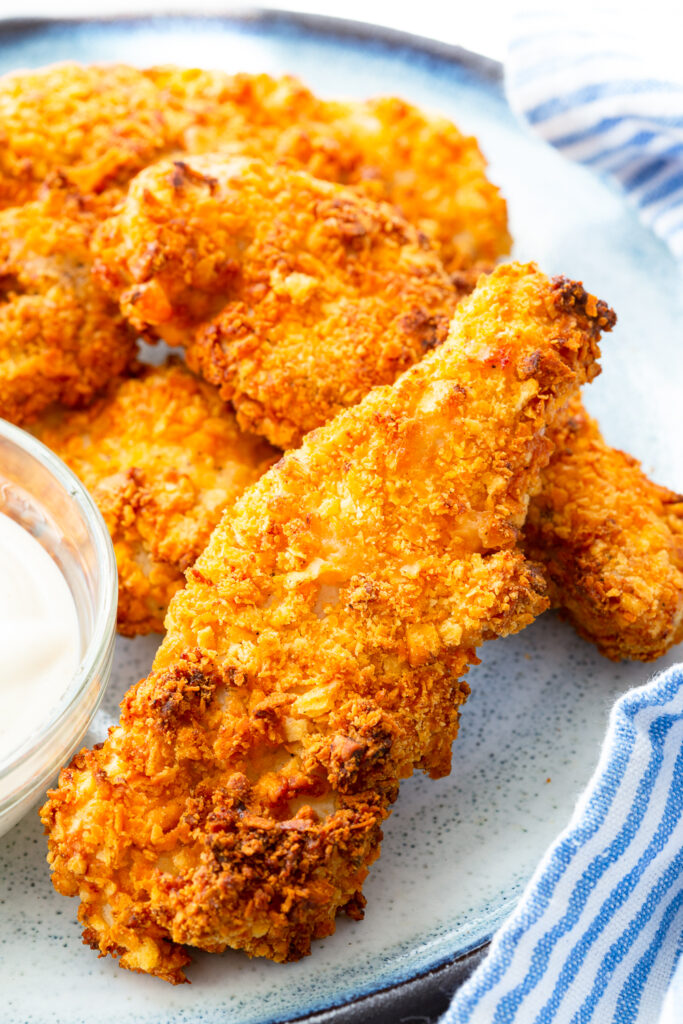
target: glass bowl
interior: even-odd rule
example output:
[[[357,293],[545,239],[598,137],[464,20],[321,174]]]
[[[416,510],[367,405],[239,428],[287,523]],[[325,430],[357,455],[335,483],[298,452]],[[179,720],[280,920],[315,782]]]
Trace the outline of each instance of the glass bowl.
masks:
[[[52,451],[26,432],[0,419],[0,511],[23,527],[43,546],[62,572],[72,594],[77,614],[80,638],[80,663],[61,698],[51,707],[36,710],[34,734],[10,751],[0,751],[0,835],[7,831],[43,795],[61,767],[69,760],[86,732],[99,705],[111,673],[115,638],[118,585],[115,555],[109,534],[97,507],[80,481]]]

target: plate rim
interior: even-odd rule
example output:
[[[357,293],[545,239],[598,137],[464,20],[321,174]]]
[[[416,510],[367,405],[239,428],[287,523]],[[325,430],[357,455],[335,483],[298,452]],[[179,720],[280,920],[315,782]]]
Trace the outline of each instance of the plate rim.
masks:
[[[122,15],[82,15],[9,17],[0,20],[0,45],[13,42],[16,38],[50,28],[74,25],[111,25],[134,24],[153,21],[185,21],[232,23],[236,25],[272,28],[292,26],[312,34],[350,41],[380,43],[393,50],[411,50],[446,63],[464,66],[489,82],[500,86],[503,80],[503,63],[471,49],[418,34],[375,23],[279,8],[258,7],[251,9],[237,9],[224,12],[198,12],[187,9],[168,11],[143,11]]]
[[[193,21],[199,23],[214,22],[267,31],[290,27],[309,34],[342,42],[379,44],[394,52],[411,51],[450,66],[464,67],[503,95],[503,62],[461,46],[375,23],[279,8],[258,7],[220,12],[200,12],[184,9],[169,11],[141,11],[129,14],[11,17],[0,20],[0,49],[51,29],[72,26],[105,26],[138,25],[151,22]],[[399,981],[384,985],[336,1004],[292,1017],[274,1017],[263,1024],[363,1024],[368,1010],[373,1013],[373,1024],[393,1024],[402,1003],[411,997],[419,999],[421,1015],[428,1009],[423,999],[450,997],[482,960],[490,944],[490,935],[487,940],[438,960],[430,967]],[[433,1011],[440,1015],[446,1007],[435,1005]]]

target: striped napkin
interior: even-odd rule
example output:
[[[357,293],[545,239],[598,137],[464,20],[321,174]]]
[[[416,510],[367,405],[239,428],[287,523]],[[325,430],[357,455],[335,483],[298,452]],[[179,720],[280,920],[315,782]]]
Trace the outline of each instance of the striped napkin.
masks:
[[[441,1024],[608,1024],[681,1024],[683,1013],[683,885],[683,665],[675,665],[644,686],[626,693],[615,705],[598,767],[567,828],[548,850],[511,917],[494,937],[488,956],[456,995]]]
[[[512,109],[537,133],[566,156],[618,181],[646,224],[668,244],[677,259],[683,260],[683,60],[678,66],[679,81],[662,75],[655,62],[644,57],[639,40],[623,25],[628,20],[612,11],[592,10],[576,16],[571,6],[557,5],[557,9],[518,17],[516,24],[517,35],[510,45],[506,69],[507,94]],[[683,30],[681,14],[671,22],[670,31]],[[644,3],[642,17],[649,17]]]
[[[619,699],[613,709],[599,764],[569,823],[544,856],[514,912],[494,938],[487,957],[456,995],[441,1024],[683,1024],[683,664],[678,664]],[[511,44],[506,76],[510,105],[529,126],[568,156],[616,179],[652,230],[663,239],[683,266],[683,84],[669,82],[646,66],[635,43],[612,16],[607,28],[598,15],[572,20],[571,5],[519,20],[519,35]]]

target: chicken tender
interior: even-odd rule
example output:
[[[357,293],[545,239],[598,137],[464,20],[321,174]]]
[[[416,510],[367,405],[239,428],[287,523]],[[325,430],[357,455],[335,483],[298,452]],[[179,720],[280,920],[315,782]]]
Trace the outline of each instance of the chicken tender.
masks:
[[[172,67],[143,70],[122,64],[82,65],[72,61],[35,70],[13,72],[0,78],[0,207],[18,205],[35,198],[44,182],[63,176],[85,196],[113,191],[117,197],[136,173],[165,155],[184,151],[208,132],[227,141],[247,143],[255,134],[264,133],[264,147],[271,155],[278,131],[304,117],[314,118],[322,103],[293,78],[274,79],[266,75],[241,75]]]
[[[347,179],[376,197],[385,199],[395,205],[407,219],[425,233],[439,253],[448,272],[464,271],[493,264],[510,251],[511,241],[507,223],[507,206],[498,189],[486,177],[486,163],[475,137],[463,135],[456,126],[443,117],[430,116],[398,98],[388,97],[362,102],[327,105],[327,114],[345,149],[356,149],[363,156],[357,168]]]
[[[464,135],[446,118],[429,115],[395,96],[361,101],[338,102],[320,100],[293,77],[274,79],[266,75],[234,75],[161,68],[148,72],[158,85],[170,91],[183,110],[192,103],[196,112],[182,137],[182,148],[193,154],[212,152],[236,140],[248,155],[297,163],[316,177],[355,186],[373,198],[390,202],[432,241],[450,272],[493,264],[511,248],[506,204],[498,189],[486,178],[486,162],[474,137]],[[229,119],[223,115],[227,105],[235,108]]]
[[[319,180],[306,173],[241,157],[214,157],[160,163],[143,171],[132,183],[122,211],[102,225],[94,241],[97,279],[119,298],[124,315],[142,333],[186,346],[188,364],[218,388],[223,398],[233,403],[241,426],[284,448],[299,444],[306,432],[325,423],[344,407],[355,405],[372,386],[390,382],[445,338],[449,319],[460,297],[432,248],[392,207],[361,197],[350,189]]]
[[[90,202],[64,188],[55,188],[22,207],[0,210],[0,417],[22,424],[57,400],[68,406],[83,405],[135,360],[136,338],[111,300],[91,278],[90,237],[105,208],[99,201]]]
[[[239,430],[233,413],[227,409],[215,391],[176,361],[162,367],[148,367],[138,377],[116,381],[90,410],[47,414],[32,432],[65,461],[86,485],[104,516],[115,547],[119,577],[118,630],[128,636],[161,629],[170,598],[184,583],[184,573],[203,549],[223,510],[280,455],[264,441]]]
[[[455,289],[440,270],[438,259],[389,208],[285,168],[271,169],[242,157],[223,161],[214,156],[150,168],[136,179],[123,210],[99,231],[99,279],[121,299],[122,309],[138,329],[187,344],[190,363],[235,403],[241,424],[285,448],[299,443],[306,430],[323,424],[342,406],[355,404],[374,384],[390,382],[444,338],[447,321],[468,285]],[[665,572],[653,573],[644,539],[621,543],[638,527],[643,488],[652,494],[657,551],[676,551],[681,544],[676,519],[656,511],[659,490],[638,471],[621,473],[627,457],[598,442],[609,473],[613,474],[612,496],[596,466],[596,444],[571,446],[566,429],[561,426],[553,472],[548,475],[532,521],[534,558],[547,565],[557,602],[566,607],[582,633],[612,657],[651,659],[665,652],[680,636],[683,577],[671,558]],[[557,507],[555,476],[562,474],[562,508]],[[585,544],[599,526],[587,566]],[[576,413],[588,423],[578,403]]]
[[[542,478],[541,491],[531,504],[524,535],[527,554],[542,561],[552,586],[554,603],[563,607],[581,635],[594,642],[605,655],[615,660],[625,659],[654,660],[683,639],[683,497],[649,481],[636,459],[605,444],[596,421],[587,414],[578,395],[571,401],[569,413],[552,436],[557,448]]]
[[[0,208],[35,198],[41,184],[58,173],[66,176],[84,195],[120,188],[147,165],[170,153],[202,153],[238,144],[250,156],[287,161],[327,180],[354,185],[374,197],[391,202],[434,241],[450,271],[467,271],[473,266],[492,263],[510,250],[506,206],[497,189],[486,179],[485,161],[474,138],[464,136],[444,118],[430,116],[395,98],[346,103],[323,102],[295,78],[164,67],[141,70],[120,64],[85,66],[67,63],[33,71],[15,72],[0,79]]]
[[[601,327],[611,324],[612,311],[564,280],[550,282],[531,265],[499,268],[457,310],[447,342],[402,376],[393,387],[376,388],[359,404],[311,435],[246,492],[223,518],[169,609],[166,634],[150,675],[125,696],[120,723],[99,748],[78,753],[43,809],[55,887],[66,895],[80,895],[85,941],[103,953],[118,955],[121,966],[180,982],[188,957],[181,943],[219,952],[228,946],[283,962],[308,954],[311,940],[332,933],[337,911],[362,914],[361,885],[379,849],[381,827],[402,779],[420,768],[436,778],[446,773],[467,687],[462,680],[480,642],[520,630],[547,606],[541,574],[516,548],[529,497],[552,450],[546,429],[570,393],[591,372]]]

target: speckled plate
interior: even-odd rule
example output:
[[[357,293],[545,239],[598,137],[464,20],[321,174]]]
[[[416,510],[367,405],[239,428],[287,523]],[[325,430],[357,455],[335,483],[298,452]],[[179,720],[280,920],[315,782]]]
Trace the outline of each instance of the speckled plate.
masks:
[[[407,782],[385,831],[382,855],[367,883],[368,910],[363,924],[341,918],[334,937],[315,944],[312,957],[293,965],[277,965],[230,952],[221,956],[198,954],[189,972],[193,985],[176,988],[119,970],[113,959],[99,960],[81,944],[75,904],[53,893],[44,860],[45,846],[35,814],[31,814],[0,842],[0,1017],[4,1024],[100,1022],[104,1024],[179,1024],[186,1021],[258,1024],[302,1018],[330,1021],[396,1021],[418,1011],[423,1022],[475,957],[464,955],[480,948],[510,910],[548,843],[569,817],[576,796],[592,772],[613,697],[648,676],[645,666],[610,664],[550,614],[517,637],[485,646],[482,664],[471,673],[472,696],[465,709],[450,778],[435,783],[419,776]],[[604,374],[590,387],[586,404],[600,416],[607,439],[642,458],[647,470],[671,486],[683,487],[683,451],[670,440],[681,436],[680,382],[683,378],[678,272],[662,245],[637,222],[620,197],[586,171],[570,165],[520,129],[504,103],[498,66],[472,55],[394,34],[300,18],[258,16],[245,19],[153,19],[75,23],[15,22],[0,29],[0,71],[70,59],[93,61],[117,59],[144,65],[168,61],[237,70],[296,73],[322,94],[363,96],[391,92],[444,113],[477,135],[508,201],[517,257],[536,259],[546,271],[579,278],[618,309],[621,323],[604,344]],[[149,669],[156,640],[119,641],[114,677],[91,738],[101,738],[126,687]],[[427,973],[424,982],[405,983]],[[674,651],[660,667],[677,659]]]

